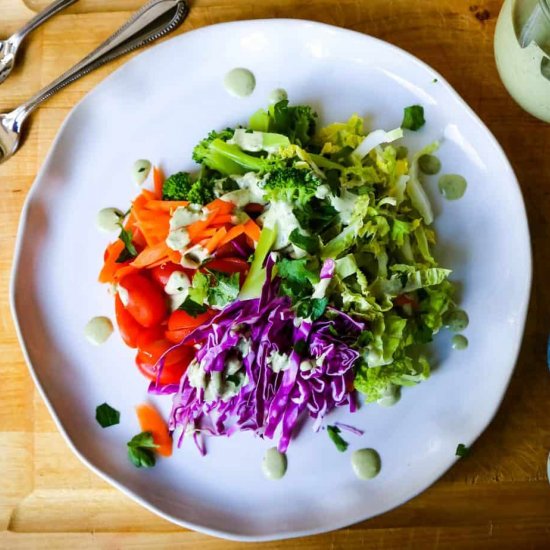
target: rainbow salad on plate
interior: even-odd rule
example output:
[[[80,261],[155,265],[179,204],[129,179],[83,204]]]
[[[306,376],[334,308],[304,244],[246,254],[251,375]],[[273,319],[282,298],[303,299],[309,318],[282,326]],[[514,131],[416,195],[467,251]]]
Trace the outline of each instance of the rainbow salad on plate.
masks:
[[[179,442],[192,437],[200,451],[205,454],[207,436],[228,436],[247,429],[264,438],[274,439],[281,454],[288,449],[297,423],[305,414],[313,419],[313,430],[320,430],[329,413],[340,406],[355,412],[361,399],[388,405],[397,402],[402,386],[414,386],[430,377],[430,365],[422,350],[456,310],[449,270],[437,264],[431,251],[436,239],[430,202],[421,182],[421,173],[436,173],[441,167],[435,155],[437,142],[411,155],[399,142],[405,131],[415,131],[425,123],[421,106],[407,107],[402,126],[390,131],[366,129],[364,120],[358,116],[317,129],[317,114],[308,106],[291,106],[286,98],[254,113],[246,126],[213,131],[194,147],[192,158],[201,167],[197,173],[178,172],[165,177],[147,161],[137,161],[133,175],[143,186],[126,214],[107,208],[102,218],[119,227],[119,238],[107,247],[99,280],[113,288],[118,328],[126,345],[137,349],[136,366],[150,380],[149,393],[169,396],[173,403],[166,432]],[[339,428],[328,431],[338,447]]]

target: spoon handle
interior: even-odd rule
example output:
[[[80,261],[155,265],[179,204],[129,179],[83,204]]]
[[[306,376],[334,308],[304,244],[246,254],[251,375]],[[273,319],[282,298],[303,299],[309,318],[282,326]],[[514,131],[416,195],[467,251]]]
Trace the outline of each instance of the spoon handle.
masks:
[[[56,0],[50,4],[43,10],[37,14],[31,19],[21,28],[12,35],[8,40],[13,47],[17,48],[27,35],[47,20],[60,11],[76,2],[78,0]]]
[[[18,132],[26,117],[44,101],[69,84],[97,68],[122,55],[147,44],[167,34],[179,26],[188,14],[188,5],[185,0],[152,0],[139,10],[117,31],[90,54],[11,113],[14,124],[13,129]]]

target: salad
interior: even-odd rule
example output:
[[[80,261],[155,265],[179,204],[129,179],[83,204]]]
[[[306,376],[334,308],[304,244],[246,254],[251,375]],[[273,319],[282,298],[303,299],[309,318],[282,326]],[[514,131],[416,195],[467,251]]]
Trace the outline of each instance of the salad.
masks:
[[[150,382],[149,393],[171,396],[173,404],[167,428],[179,439],[193,438],[201,453],[206,453],[205,436],[227,436],[247,430],[277,442],[278,452],[285,453],[301,416],[311,416],[314,430],[320,430],[328,413],[341,406],[355,412],[361,399],[390,405],[398,400],[401,387],[415,385],[430,377],[430,365],[422,349],[444,325],[444,318],[456,310],[449,269],[439,266],[431,251],[436,239],[432,208],[421,182],[421,172],[434,173],[439,170],[436,142],[411,155],[399,142],[406,130],[415,131],[425,123],[421,106],[408,107],[400,129],[369,131],[359,115],[317,130],[317,114],[308,106],[291,106],[286,98],[254,113],[246,126],[212,131],[193,149],[192,158],[201,167],[197,174],[178,172],[166,178],[154,167],[151,188],[143,187],[126,214],[113,213],[121,228],[119,238],[107,247],[99,279],[113,288],[117,324],[124,343],[137,350],[136,367]],[[136,179],[145,181],[151,165],[146,161],[135,163]],[[332,426],[328,433],[338,446],[339,429]]]

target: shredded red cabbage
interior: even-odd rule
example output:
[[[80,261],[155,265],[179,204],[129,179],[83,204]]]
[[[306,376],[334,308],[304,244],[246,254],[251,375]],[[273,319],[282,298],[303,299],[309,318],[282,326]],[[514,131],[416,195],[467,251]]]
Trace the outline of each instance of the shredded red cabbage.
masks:
[[[267,276],[260,299],[233,302],[212,319],[209,323],[198,328],[179,345],[192,341],[199,343],[195,360],[182,379],[174,400],[169,423],[171,430],[182,429],[180,443],[186,434],[192,434],[201,453],[205,452],[202,440],[197,434],[230,435],[238,431],[252,430],[261,436],[272,439],[279,433],[278,449],[283,453],[287,449],[298,419],[305,411],[316,420],[314,428],[318,429],[325,414],[336,407],[348,405],[353,412],[356,407],[353,389],[353,365],[360,354],[350,346],[363,328],[362,324],[333,308],[327,311],[326,317],[312,323],[297,318],[287,297],[278,296],[279,279],[272,279],[274,260],[269,258],[266,265]],[[242,384],[238,387],[227,372],[227,366],[231,361],[240,368]],[[212,392],[193,381],[193,369],[209,384],[218,383],[217,392]],[[277,372],[273,365],[273,353],[283,357],[284,367]],[[219,396],[219,389],[233,390],[224,398]]]

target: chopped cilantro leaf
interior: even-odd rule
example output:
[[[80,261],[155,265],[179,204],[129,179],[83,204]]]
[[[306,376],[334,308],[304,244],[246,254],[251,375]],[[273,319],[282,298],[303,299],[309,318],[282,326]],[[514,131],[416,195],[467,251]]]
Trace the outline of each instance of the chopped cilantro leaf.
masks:
[[[414,131],[419,130],[425,123],[424,112],[424,108],[419,105],[412,105],[404,109],[404,117],[401,126],[404,129],[408,129]]]
[[[341,430],[337,426],[328,425],[327,428],[328,435],[335,445],[338,451],[343,452],[347,450],[349,444],[339,435]]]
[[[461,458],[462,458],[466,457],[469,453],[470,449],[466,446],[464,444],[460,443],[457,447],[455,454]]]
[[[104,403],[96,407],[96,419],[99,424],[102,428],[106,428],[115,425],[119,424],[120,420],[120,412],[115,409],[106,403]]]
[[[322,316],[325,311],[328,304],[328,298],[314,298],[300,302],[297,308],[297,313],[300,317],[305,318],[309,318],[313,321],[317,320]]]
[[[200,314],[207,312],[207,308],[205,305],[197,303],[191,297],[187,296],[184,302],[180,305],[178,309],[184,311],[190,315],[195,318]]]
[[[308,253],[313,255],[318,253],[320,249],[320,244],[318,236],[311,236],[302,234],[298,228],[295,228],[290,234],[289,238],[290,242],[300,249],[304,250]]]
[[[119,255],[115,262],[118,263],[123,263],[131,259],[136,257],[138,254],[136,249],[132,241],[132,232],[128,231],[121,227],[121,231],[119,235],[119,239],[124,243],[125,247]]]
[[[211,285],[208,290],[208,301],[210,305],[222,307],[235,300],[239,294],[240,286],[240,278],[239,273],[227,274],[215,271],[211,271]]]
[[[156,461],[154,451],[157,447],[153,440],[151,432],[143,432],[133,437],[127,444],[128,450],[128,456],[130,460],[135,466],[139,468],[143,467],[147,468],[155,466]]]

